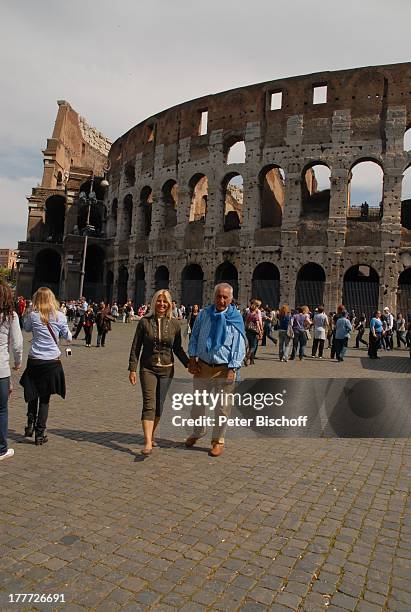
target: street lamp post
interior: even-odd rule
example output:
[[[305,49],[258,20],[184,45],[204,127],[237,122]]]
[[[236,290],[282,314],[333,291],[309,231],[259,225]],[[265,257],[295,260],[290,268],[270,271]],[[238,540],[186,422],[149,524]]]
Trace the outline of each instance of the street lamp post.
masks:
[[[80,198],[87,203],[88,210],[87,211],[87,216],[85,228],[84,245],[83,253],[82,258],[82,266],[80,274],[80,282],[79,297],[81,298],[83,295],[84,281],[88,242],[88,235],[90,224],[91,205],[97,201],[96,197],[93,191],[94,185],[94,171],[93,169],[90,188],[89,195],[83,194],[82,198],[80,193]],[[106,188],[109,184],[105,177],[105,173],[110,169],[108,165],[104,170],[104,178],[100,183],[100,187]]]

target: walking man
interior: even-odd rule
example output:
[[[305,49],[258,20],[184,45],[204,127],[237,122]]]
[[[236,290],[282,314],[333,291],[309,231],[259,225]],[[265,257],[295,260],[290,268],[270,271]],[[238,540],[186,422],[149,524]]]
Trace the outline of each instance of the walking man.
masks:
[[[245,337],[244,324],[240,311],[232,304],[233,296],[233,288],[228,283],[220,283],[214,289],[214,304],[201,310],[195,321],[192,331],[188,348],[189,358],[188,370],[194,377],[194,385],[196,389],[219,393],[224,385],[224,393],[232,393],[237,375],[245,356]],[[214,412],[214,424],[209,455],[216,458],[223,453],[224,437],[227,425],[220,422],[220,416],[228,417],[232,407],[223,402],[223,405],[217,405]],[[192,434],[185,440],[186,447],[191,447],[206,434],[206,425],[194,427]],[[192,419],[205,416],[206,406],[194,406],[191,412]]]

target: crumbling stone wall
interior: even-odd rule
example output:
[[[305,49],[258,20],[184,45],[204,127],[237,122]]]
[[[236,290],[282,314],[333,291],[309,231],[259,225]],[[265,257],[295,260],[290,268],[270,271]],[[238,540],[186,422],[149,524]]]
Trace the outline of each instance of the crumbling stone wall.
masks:
[[[127,193],[137,202],[142,188],[150,185],[153,195],[151,232],[143,247],[137,238],[142,220],[141,210],[137,205],[133,211],[133,230],[128,244],[129,296],[134,296],[134,262],[144,264],[147,299],[154,289],[154,273],[159,266],[166,265],[170,273],[170,288],[178,301],[181,295],[181,275],[187,264],[198,263],[204,272],[204,302],[211,298],[217,266],[227,260],[237,268],[240,291],[239,300],[243,305],[251,296],[253,270],[261,262],[273,262],[281,273],[281,300],[294,305],[296,277],[300,268],[308,262],[318,263],[324,270],[326,278],[324,299],[326,308],[332,309],[342,300],[343,273],[351,266],[359,264],[373,266],[380,278],[379,305],[389,305],[395,309],[398,277],[404,266],[400,257],[410,249],[407,229],[401,226],[401,187],[403,171],[411,164],[411,155],[403,150],[403,134],[411,124],[411,100],[409,96],[411,63],[308,75],[254,85],[191,101],[169,109],[137,125],[114,143],[110,152],[111,169],[108,205],[116,197],[121,208]],[[356,223],[349,218],[348,185],[353,164],[365,160],[374,160],[384,171],[383,218],[369,223]],[[261,227],[261,170],[273,164],[284,171],[281,227]],[[327,165],[331,170],[330,192],[317,194],[314,176],[307,190],[321,197],[312,213],[302,215],[302,185],[304,169],[317,163]],[[225,186],[228,174],[243,176],[241,229],[224,231]],[[191,190],[190,181],[197,173],[207,177],[207,214],[200,228],[190,222]],[[170,178],[178,184],[177,224],[164,235],[164,214],[161,201],[161,188]],[[226,165],[227,150],[233,143],[242,139],[246,146],[246,163]],[[327,84],[327,102],[313,105],[313,87]],[[118,227],[111,266],[116,277],[119,264],[120,235]],[[199,117],[206,108],[208,112],[208,134],[199,135]],[[282,108],[270,111],[271,93],[282,91]],[[127,186],[124,170],[128,163],[135,168],[135,184]],[[277,199],[280,185],[277,180]]]

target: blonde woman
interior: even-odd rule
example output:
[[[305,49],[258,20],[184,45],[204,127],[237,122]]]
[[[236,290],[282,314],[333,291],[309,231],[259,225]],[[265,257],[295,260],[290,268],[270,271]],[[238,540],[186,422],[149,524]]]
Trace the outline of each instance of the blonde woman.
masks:
[[[158,290],[152,298],[150,313],[141,318],[137,326],[130,353],[129,364],[129,380],[132,385],[136,385],[137,379],[137,365],[141,354],[139,375],[143,398],[142,423],[144,438],[144,444],[143,455],[150,455],[155,444],[154,434],[160,420],[166,395],[174,374],[174,353],[186,368],[188,364],[188,357],[182,347],[180,322],[172,316],[172,302],[170,294],[167,290]]]
[[[31,437],[35,431],[35,445],[43,445],[49,440],[45,434],[49,409],[50,395],[57,394],[64,398],[66,392],[64,372],[60,359],[59,337],[63,337],[70,342],[72,337],[68,327],[67,320],[63,313],[59,311],[59,304],[51,290],[46,287],[42,287],[37,290],[32,299],[32,310],[25,314],[23,326],[26,332],[32,332],[33,336],[28,356],[27,367],[19,383],[24,387],[24,394],[25,400],[28,404],[27,423],[25,430],[25,437]]]

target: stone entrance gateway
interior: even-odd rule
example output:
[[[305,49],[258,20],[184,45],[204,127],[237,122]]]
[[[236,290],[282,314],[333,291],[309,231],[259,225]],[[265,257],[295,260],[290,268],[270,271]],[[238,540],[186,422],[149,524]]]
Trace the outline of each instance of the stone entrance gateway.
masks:
[[[201,267],[197,264],[192,264],[185,267],[182,273],[182,283],[181,302],[185,305],[191,305],[198,304],[201,308],[203,301],[203,272]]]
[[[378,308],[379,294],[379,277],[376,271],[372,267],[365,265],[353,266],[347,270],[344,276],[342,301],[348,311],[354,310],[357,316],[365,313],[368,322],[374,311]]]
[[[231,263],[226,261],[219,265],[216,270],[215,275],[215,284],[223,282],[230,284],[233,288],[233,296],[236,301],[238,298],[238,289],[239,291],[238,282],[238,273],[236,267]]]
[[[297,307],[307,305],[312,312],[320,305],[324,305],[324,284],[326,280],[324,269],[318,264],[310,262],[301,267],[297,275],[295,295],[295,306]]]
[[[278,269],[273,263],[265,262],[258,265],[253,272],[252,285],[252,297],[255,297],[261,300],[263,305],[267,305],[274,309],[278,309],[280,302],[280,274]]]
[[[57,297],[59,297],[60,289],[61,265],[61,255],[52,249],[44,249],[38,253],[35,262],[35,272],[32,287],[32,294],[40,287],[49,287]]]

